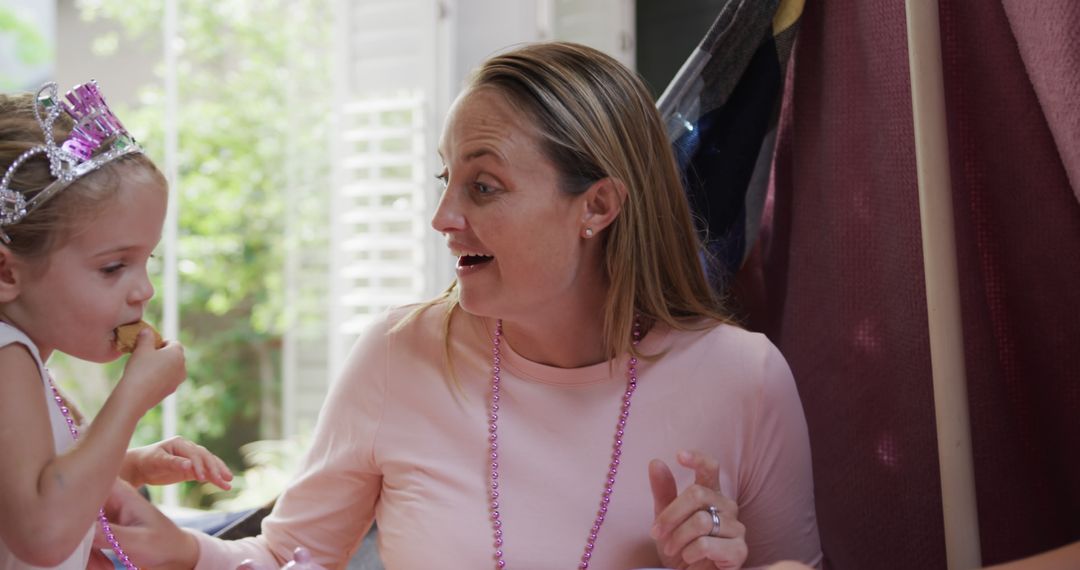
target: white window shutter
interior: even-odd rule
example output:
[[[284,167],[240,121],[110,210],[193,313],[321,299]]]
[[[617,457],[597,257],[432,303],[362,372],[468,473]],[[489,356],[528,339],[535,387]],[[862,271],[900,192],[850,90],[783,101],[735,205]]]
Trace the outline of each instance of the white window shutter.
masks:
[[[539,0],[550,4],[549,8],[540,10],[542,14],[547,14],[551,21],[549,25],[554,39],[581,43],[598,49],[614,57],[632,70],[635,66],[635,16],[634,0]]]
[[[435,110],[439,5],[429,0],[365,0],[361,2],[340,2],[338,95],[340,114],[333,144],[335,157],[331,207],[330,302],[328,354],[330,374],[338,374],[353,342],[369,322],[388,307],[421,301],[431,288],[427,265],[428,214],[435,186],[433,161],[437,137]]]

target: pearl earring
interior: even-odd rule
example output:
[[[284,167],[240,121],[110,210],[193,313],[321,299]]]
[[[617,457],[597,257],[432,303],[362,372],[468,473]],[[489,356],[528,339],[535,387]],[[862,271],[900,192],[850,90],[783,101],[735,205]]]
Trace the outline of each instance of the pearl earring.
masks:
[[[592,228],[586,228],[584,233],[586,238],[592,238],[594,233]]]

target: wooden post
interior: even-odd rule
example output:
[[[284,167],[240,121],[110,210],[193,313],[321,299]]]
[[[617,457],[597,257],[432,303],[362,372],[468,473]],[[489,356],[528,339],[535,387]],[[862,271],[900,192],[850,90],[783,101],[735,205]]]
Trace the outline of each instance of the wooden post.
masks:
[[[947,561],[949,570],[968,570],[981,567],[981,556],[968,407],[962,324],[956,255],[943,81],[938,0],[906,0],[907,28],[921,225],[936,421]]]

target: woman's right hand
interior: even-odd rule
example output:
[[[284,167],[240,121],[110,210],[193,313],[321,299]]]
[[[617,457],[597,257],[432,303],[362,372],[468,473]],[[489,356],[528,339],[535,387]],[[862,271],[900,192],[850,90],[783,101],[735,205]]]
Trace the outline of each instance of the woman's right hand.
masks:
[[[193,569],[199,557],[199,548],[195,537],[181,529],[126,482],[117,480],[105,502],[105,509],[112,531],[124,552],[137,567],[149,569]],[[95,525],[96,529],[94,540],[94,548],[111,548],[99,525]]]
[[[169,341],[160,349],[155,349],[152,331],[145,329],[139,332],[136,346],[128,361],[116,391],[123,394],[125,399],[131,403],[140,417],[176,390],[186,377],[186,366],[183,346],[178,341]]]

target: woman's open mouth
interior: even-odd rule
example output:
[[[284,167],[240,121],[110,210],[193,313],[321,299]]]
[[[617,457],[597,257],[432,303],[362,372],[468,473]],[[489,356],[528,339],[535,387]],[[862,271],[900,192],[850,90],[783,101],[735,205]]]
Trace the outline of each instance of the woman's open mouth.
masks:
[[[491,264],[495,257],[485,253],[479,248],[452,242],[448,244],[452,255],[457,256],[456,272],[459,278],[466,275],[480,271]]]
[[[456,269],[456,273],[459,279],[471,274],[482,271],[492,263],[495,258],[491,256],[479,254],[461,254],[458,258]]]
[[[487,263],[493,260],[494,256],[478,255],[463,255],[458,258],[457,267],[461,268],[479,266]]]

